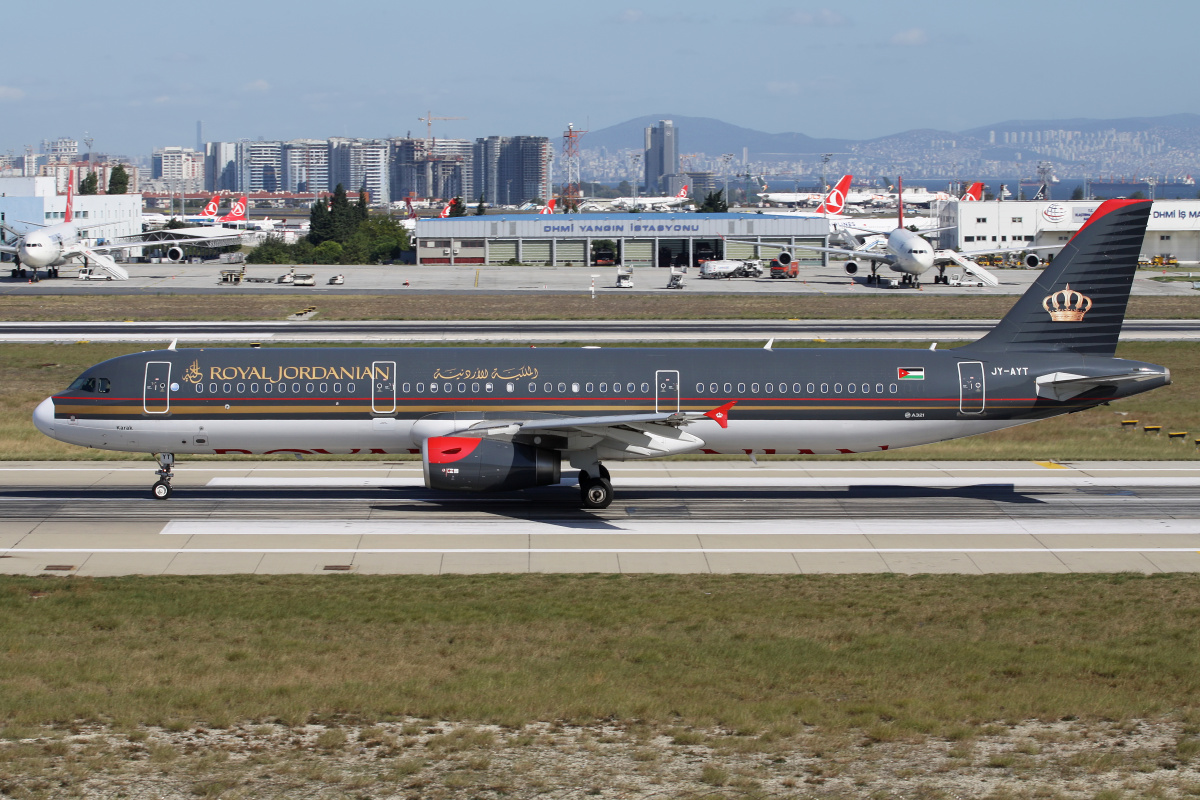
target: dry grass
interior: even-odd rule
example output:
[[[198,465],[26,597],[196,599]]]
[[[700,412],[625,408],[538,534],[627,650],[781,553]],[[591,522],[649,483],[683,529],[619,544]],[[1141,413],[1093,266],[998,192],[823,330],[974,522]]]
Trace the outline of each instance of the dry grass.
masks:
[[[291,295],[266,297],[246,294],[195,295],[81,296],[10,296],[3,299],[3,319],[14,321],[280,320],[306,306],[317,306],[319,320],[434,320],[715,319],[997,319],[1013,306],[1015,296],[810,295],[740,294],[599,294],[594,301],[585,295],[539,294],[480,294],[464,294],[326,295]],[[1132,297],[1129,303],[1130,318],[1189,319],[1200,317],[1200,297],[1182,296]]]
[[[1200,580],[1195,575],[1133,576],[549,576],[338,576],[317,592],[312,577],[145,577],[110,579],[0,578],[0,719],[16,727],[103,720],[124,728],[148,724],[183,730],[198,724],[221,727],[243,720],[279,720],[289,725],[346,720],[370,724],[403,718],[475,720],[516,727],[533,721],[642,720],[681,745],[697,743],[687,728],[717,726],[740,734],[749,750],[770,751],[773,740],[814,724],[826,730],[859,729],[875,742],[904,742],[931,735],[964,741],[962,726],[1004,720],[1178,718],[1190,726],[1199,722]],[[428,748],[447,757],[490,750],[494,734],[469,730],[435,736]],[[1172,758],[1196,758],[1194,738],[1171,739]],[[345,742],[331,735],[316,746],[334,750]]]
[[[1188,343],[1127,343],[1119,347],[1119,356],[1162,364],[1172,369],[1173,385],[1103,407],[969,439],[881,453],[855,455],[847,458],[881,460],[1108,460],[1180,460],[1200,457],[1191,440],[1200,437],[1200,407],[1193,400],[1200,392],[1200,346]],[[109,460],[149,458],[143,455],[85,449],[48,439],[33,428],[31,414],[43,398],[66,387],[80,372],[99,361],[140,349],[132,344],[91,344],[60,345],[0,344],[0,460]],[[1159,424],[1173,431],[1190,431],[1184,442],[1120,430],[1119,419],[1138,419],[1141,424]],[[821,345],[797,342],[780,344],[776,347],[801,346],[857,347],[867,344]],[[873,346],[902,346],[892,342]]]

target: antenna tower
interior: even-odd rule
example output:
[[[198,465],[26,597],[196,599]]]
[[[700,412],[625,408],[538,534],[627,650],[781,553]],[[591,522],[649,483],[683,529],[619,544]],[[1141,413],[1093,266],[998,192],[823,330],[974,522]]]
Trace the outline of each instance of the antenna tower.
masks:
[[[563,193],[564,212],[568,213],[577,211],[582,195],[580,187],[580,140],[587,131],[575,130],[573,124],[569,123],[568,128],[563,135],[563,159],[566,165],[567,183]]]

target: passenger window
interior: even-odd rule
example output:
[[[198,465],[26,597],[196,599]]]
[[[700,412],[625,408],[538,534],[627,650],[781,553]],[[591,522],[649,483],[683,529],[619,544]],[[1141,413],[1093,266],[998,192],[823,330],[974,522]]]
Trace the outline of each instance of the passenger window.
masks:
[[[704,392],[704,384],[700,383],[699,382],[696,386],[696,390],[698,394],[703,394]]]
[[[410,393],[410,384],[405,382],[402,386],[402,392],[406,394]],[[335,386],[336,388],[336,383]]]
[[[875,391],[878,394],[882,394],[884,390],[883,384],[879,383],[881,384],[876,384]]]
[[[512,382],[508,382],[506,385],[507,392],[512,394],[515,390],[515,386]]]
[[[416,384],[416,392],[419,393],[423,393],[424,391],[424,385],[423,383],[420,383]]]
[[[889,392],[892,393],[896,393],[898,389],[897,384],[893,383],[889,385]]]
[[[558,383],[558,394],[566,394],[566,383]]]
[[[355,385],[353,383],[349,383],[348,385],[347,383],[347,392],[349,393],[353,393],[355,389]]]
[[[626,387],[627,393],[632,394],[636,392],[636,387],[634,383],[628,383]]]
[[[237,394],[242,395],[245,393],[245,384],[241,383],[238,383],[236,388]]]
[[[305,393],[311,395],[314,393],[314,383],[305,383]],[[240,383],[239,385],[239,394],[240,392]]]
[[[571,389],[573,393],[579,393],[580,389],[580,384],[575,382],[571,383]]]
[[[829,385],[826,383],[822,383],[820,387],[821,394],[828,394],[829,390]]]
[[[719,388],[717,383],[712,383],[708,386],[710,386],[710,392],[715,396],[718,392]]]
[[[319,387],[320,394],[324,395],[328,393],[328,383],[321,383]]]
[[[300,385],[297,381],[297,383],[293,383],[291,389],[294,394],[300,394]]]
[[[257,394],[259,390],[259,384],[253,382],[250,386],[250,390],[252,394]]]
[[[600,393],[604,393],[607,392],[607,383],[602,383],[599,385],[599,389]]]
[[[834,393],[839,395],[842,391],[842,384],[838,383],[834,385]]]
[[[812,383],[808,383],[806,389],[808,394],[812,395],[815,391],[815,385]],[[797,393],[799,393],[799,388],[798,390],[799,385],[797,383]]]
[[[466,392],[466,384],[464,383],[459,383],[457,389],[460,394]]]
[[[471,388],[472,393],[478,394],[480,390],[480,383],[472,383]]]
[[[531,382],[528,386],[528,391],[532,394],[536,393],[537,387],[536,383]]]
[[[851,383],[847,385],[847,389],[848,393],[855,393],[857,389],[857,388],[856,384]]]
[[[205,386],[201,383],[195,383],[195,389],[197,394],[202,394]]]
[[[335,383],[333,386],[333,390],[335,394],[340,394],[342,389],[341,383]],[[408,384],[405,384],[405,393],[408,393]]]
[[[641,383],[641,392],[644,394],[648,394],[650,388],[648,383]]]
[[[589,394],[590,394],[594,391],[592,383],[587,383],[585,389],[585,391]]]
[[[751,386],[751,393],[755,393],[755,394],[759,393],[759,388],[760,390],[759,384],[755,383],[754,382]]]
[[[724,387],[724,394],[728,394],[732,393],[732,383],[725,383],[723,389]]]
[[[437,393],[439,384],[435,382],[431,382],[430,387],[430,392],[433,393]]]
[[[739,383],[737,389],[738,394],[744,394],[745,392],[745,384],[743,383]]]
[[[273,392],[274,388],[274,384],[268,382],[264,384],[264,393],[269,394]]]
[[[231,392],[231,388],[232,388],[230,383],[224,383],[222,386],[222,390],[224,394],[229,395]]]
[[[487,382],[484,386],[486,393],[491,394],[494,389],[493,383]]]
[[[773,391],[773,384],[769,383],[767,383],[764,387],[765,391],[767,394],[771,394]]]
[[[553,385],[547,381],[544,385],[544,390],[547,394],[551,393],[553,389]]]

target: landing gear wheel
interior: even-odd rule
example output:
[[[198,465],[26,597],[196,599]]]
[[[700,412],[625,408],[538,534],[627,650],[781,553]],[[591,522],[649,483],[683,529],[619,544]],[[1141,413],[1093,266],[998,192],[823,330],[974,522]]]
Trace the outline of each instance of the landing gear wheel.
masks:
[[[164,480],[159,480],[153,484],[152,489],[153,498],[160,500],[166,500],[171,496],[172,490],[170,484]]]
[[[600,464],[598,467],[599,474],[602,479],[610,483],[611,483],[611,477],[607,469],[604,465]]]
[[[606,508],[611,504],[613,497],[613,490],[612,485],[608,480],[601,478],[589,479],[582,483],[580,488],[583,507],[587,509],[601,509]]]

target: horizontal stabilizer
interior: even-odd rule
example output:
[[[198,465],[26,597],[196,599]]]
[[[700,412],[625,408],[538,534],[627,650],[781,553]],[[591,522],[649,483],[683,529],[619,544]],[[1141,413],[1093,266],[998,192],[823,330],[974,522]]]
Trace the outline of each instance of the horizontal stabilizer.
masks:
[[[1102,386],[1116,386],[1165,377],[1169,383],[1169,370],[1159,371],[1140,369],[1129,372],[1096,376],[1087,376],[1064,372],[1057,372],[1037,377],[1035,381],[1037,396],[1058,401],[1065,401],[1092,389]]]

